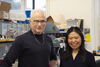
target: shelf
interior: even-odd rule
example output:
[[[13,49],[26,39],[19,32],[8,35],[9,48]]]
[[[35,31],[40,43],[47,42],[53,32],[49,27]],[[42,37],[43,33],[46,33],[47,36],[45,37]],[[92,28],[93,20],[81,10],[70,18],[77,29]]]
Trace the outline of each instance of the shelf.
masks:
[[[7,21],[11,22],[13,20],[5,19],[0,19],[0,21]]]
[[[100,54],[93,53],[94,56],[100,56]]]
[[[0,42],[12,42],[16,39],[0,39]]]
[[[49,35],[53,35],[58,38],[59,37],[65,37],[66,33],[46,33]]]

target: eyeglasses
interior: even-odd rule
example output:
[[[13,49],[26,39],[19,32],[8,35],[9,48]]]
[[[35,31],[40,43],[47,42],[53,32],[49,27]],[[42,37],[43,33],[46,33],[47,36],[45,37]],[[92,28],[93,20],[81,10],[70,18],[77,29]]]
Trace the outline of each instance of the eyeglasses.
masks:
[[[46,23],[48,21],[42,20],[31,20],[31,22],[42,23]]]

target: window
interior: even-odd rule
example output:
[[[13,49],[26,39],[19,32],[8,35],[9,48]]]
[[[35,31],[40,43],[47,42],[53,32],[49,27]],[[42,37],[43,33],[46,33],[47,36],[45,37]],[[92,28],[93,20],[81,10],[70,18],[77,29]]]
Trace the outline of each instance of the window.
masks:
[[[33,9],[33,3],[34,5],[33,1],[34,0],[26,0],[26,9]]]
[[[21,0],[1,0],[3,1],[11,3],[11,7],[12,5],[11,10],[17,10],[21,9]]]
[[[37,9],[41,9],[45,10],[46,8],[45,9],[46,5],[46,0],[35,0],[35,8]]]

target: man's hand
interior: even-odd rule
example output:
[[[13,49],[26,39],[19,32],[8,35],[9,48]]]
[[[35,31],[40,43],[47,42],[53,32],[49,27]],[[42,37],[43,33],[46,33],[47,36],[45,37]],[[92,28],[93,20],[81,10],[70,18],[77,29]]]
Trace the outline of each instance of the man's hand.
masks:
[[[50,67],[57,67],[57,60],[53,60],[51,61],[50,62]]]

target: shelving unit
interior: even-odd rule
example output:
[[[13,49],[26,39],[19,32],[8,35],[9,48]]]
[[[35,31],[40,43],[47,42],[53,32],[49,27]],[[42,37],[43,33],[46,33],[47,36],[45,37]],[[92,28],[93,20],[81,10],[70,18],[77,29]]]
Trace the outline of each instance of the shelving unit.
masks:
[[[3,58],[4,60],[4,57],[7,53],[12,45],[12,43],[15,39],[16,37],[26,32],[30,29],[28,23],[28,21],[18,21],[14,22],[10,20],[5,19],[1,19],[3,20],[0,20],[0,63],[1,65]]]
[[[12,45],[12,41],[13,43],[14,39],[3,39],[1,40],[0,41],[0,60],[1,62],[4,58],[6,54],[9,50]]]

